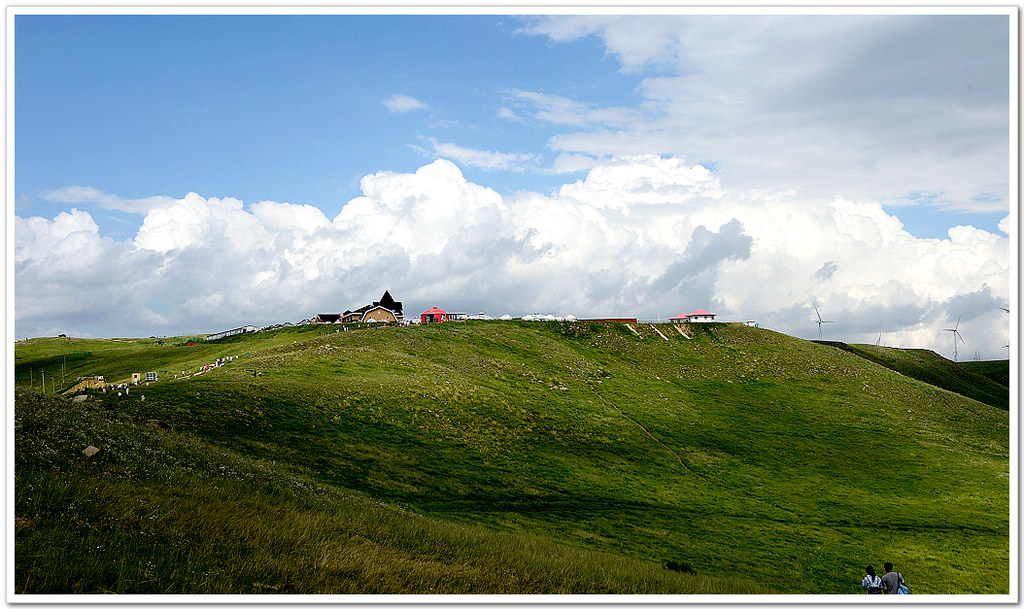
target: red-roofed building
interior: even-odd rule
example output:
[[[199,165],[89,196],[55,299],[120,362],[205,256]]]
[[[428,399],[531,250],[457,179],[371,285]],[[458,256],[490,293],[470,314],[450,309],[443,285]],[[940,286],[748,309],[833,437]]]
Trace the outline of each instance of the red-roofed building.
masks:
[[[448,320],[449,314],[445,311],[435,306],[421,314],[421,323],[440,323]]]
[[[435,306],[429,310],[422,313],[421,316],[421,323],[439,323],[449,321],[466,321],[468,317],[466,313],[453,313],[447,312]]]
[[[699,309],[691,314],[683,313],[669,319],[671,323],[703,323],[714,322],[716,314],[711,313],[703,309]]]

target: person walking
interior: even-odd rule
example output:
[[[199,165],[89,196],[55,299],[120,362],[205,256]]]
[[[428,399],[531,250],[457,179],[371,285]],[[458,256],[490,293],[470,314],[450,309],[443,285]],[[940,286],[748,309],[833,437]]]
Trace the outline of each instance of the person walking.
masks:
[[[883,592],[886,594],[898,594],[899,587],[904,583],[902,575],[898,572],[894,572],[892,563],[886,562],[884,566],[886,572],[884,576],[881,577]]]
[[[866,574],[862,580],[862,586],[867,594],[883,594],[882,583],[882,579],[876,575],[875,571],[871,565],[868,565],[865,570]]]

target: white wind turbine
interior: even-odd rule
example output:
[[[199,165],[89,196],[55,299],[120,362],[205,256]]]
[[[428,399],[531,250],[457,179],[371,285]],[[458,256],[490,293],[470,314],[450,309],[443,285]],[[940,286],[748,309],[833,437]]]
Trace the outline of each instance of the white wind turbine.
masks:
[[[957,339],[959,338],[961,342],[965,342],[958,330],[958,327],[962,316],[960,316],[954,328],[950,329],[948,328],[944,330],[953,332],[954,359],[954,361],[957,361]]]
[[[1006,344],[1003,348],[1007,349],[1007,359],[1009,359],[1010,355],[1010,344]],[[1010,312],[1009,308],[1003,307],[998,307],[1007,313],[1008,315]]]
[[[818,341],[822,339],[822,330],[821,325],[825,323],[833,323],[833,320],[823,320],[815,304],[812,303],[814,307],[818,319],[817,323],[819,328],[819,337]]]

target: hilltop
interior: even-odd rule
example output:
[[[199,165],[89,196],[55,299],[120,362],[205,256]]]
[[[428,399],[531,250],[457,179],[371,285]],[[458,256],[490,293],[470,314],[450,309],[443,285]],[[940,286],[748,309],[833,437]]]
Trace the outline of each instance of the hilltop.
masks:
[[[443,527],[466,527],[480,535],[537,541],[570,551],[628,561],[689,582],[717,578],[711,592],[858,593],[862,566],[892,560],[917,592],[1006,594],[1009,589],[1009,412],[929,383],[854,352],[741,325],[711,324],[686,328],[612,323],[472,322],[338,332],[330,326],[302,326],[185,347],[188,341],[101,341],[38,339],[16,345],[16,383],[26,387],[45,369],[48,381],[64,367],[64,378],[103,373],[110,381],[153,370],[162,379],[124,395],[96,394],[79,406],[118,422],[166,425],[165,441],[199,442],[236,459],[257,459],[332,491],[366,498]],[[18,544],[16,579],[47,564]],[[116,461],[123,447],[113,438],[98,453]],[[311,592],[312,573],[290,574],[295,585]],[[575,588],[533,581],[535,591],[564,592]],[[695,592],[677,583],[643,590]],[[235,357],[223,366],[193,374],[210,361]],[[594,566],[578,569],[579,581],[591,581]],[[24,491],[16,501],[19,512],[32,508]],[[82,460],[70,444],[60,458]],[[61,507],[54,506],[41,519],[61,517]],[[425,560],[445,561],[421,548]],[[482,591],[502,591],[494,581]],[[22,542],[38,531],[18,533]],[[38,462],[19,466],[35,472]]]

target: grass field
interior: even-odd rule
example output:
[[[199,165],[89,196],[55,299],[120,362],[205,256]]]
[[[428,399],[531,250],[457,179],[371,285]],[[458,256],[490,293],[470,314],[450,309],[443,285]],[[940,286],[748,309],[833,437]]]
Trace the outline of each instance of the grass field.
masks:
[[[867,345],[848,345],[841,343],[832,343],[842,348],[902,374],[999,408],[1009,409],[1009,360],[998,360],[983,362],[953,362],[931,351],[916,349],[900,349]]]
[[[669,326],[586,323],[473,322],[339,332],[325,326],[306,326],[235,337],[190,347],[182,341],[38,339],[16,343],[16,383],[38,390],[41,373],[69,384],[80,375],[102,374],[112,381],[155,370],[162,380],[124,394],[93,394],[87,402],[53,404],[33,391],[18,395],[16,430],[16,516],[32,521],[16,533],[16,584],[18,591],[115,592],[340,592],[729,593],[856,594],[865,564],[895,563],[917,594],[1007,594],[1009,590],[1009,412],[892,369],[862,355],[756,328],[719,324],[690,328],[688,338]],[[188,538],[189,553],[169,562],[146,557],[143,531],[157,535],[168,552]],[[284,539],[255,570],[232,578],[224,575],[272,539]],[[306,556],[320,544],[335,544],[320,564]],[[57,410],[77,414],[65,424],[45,422]],[[89,543],[122,547],[117,553],[88,553]],[[210,361],[237,356],[222,367],[193,374]],[[360,506],[363,516],[344,516],[338,506]],[[89,460],[79,452],[90,443],[101,451]],[[191,528],[209,520],[211,529],[190,537]],[[103,498],[78,509],[91,489]],[[91,541],[76,550],[71,542],[83,535]],[[149,429],[147,420],[157,420],[169,430]],[[390,532],[367,532],[371,520]],[[70,521],[78,535],[56,526]],[[221,475],[217,471],[274,473]]]

